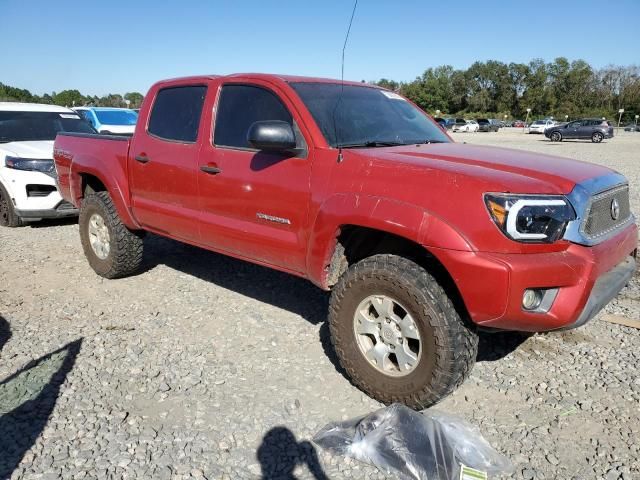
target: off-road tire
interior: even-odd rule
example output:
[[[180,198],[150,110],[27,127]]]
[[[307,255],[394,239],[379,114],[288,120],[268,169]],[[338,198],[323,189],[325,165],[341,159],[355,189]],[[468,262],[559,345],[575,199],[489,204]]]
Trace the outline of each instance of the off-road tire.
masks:
[[[604,136],[602,133],[596,132],[592,134],[591,139],[593,143],[601,143],[604,138]]]
[[[98,192],[84,198],[81,205],[79,217],[79,227],[82,246],[90,265],[97,274],[103,277],[111,279],[124,277],[135,273],[140,267],[143,256],[143,242],[144,232],[129,230],[121,221],[112,200],[107,192]],[[89,236],[89,221],[91,216],[96,213],[102,217],[109,232],[110,250],[106,258],[102,259],[97,256],[90,243]]]
[[[339,361],[355,385],[370,396],[386,404],[399,402],[415,409],[426,408],[438,402],[460,386],[470,373],[475,362],[478,346],[478,335],[463,322],[449,297],[439,283],[424,269],[408,259],[394,255],[375,255],[352,265],[342,276],[332,291],[329,310],[329,324],[332,342]],[[405,376],[392,376],[383,374],[366,360],[359,347],[353,325],[354,314],[361,301],[370,295],[387,295],[398,300],[412,315],[420,332],[422,353],[415,369]]]
[[[22,219],[16,214],[15,209],[10,196],[3,186],[0,183],[0,226],[9,227],[13,228],[22,226],[24,223]]]
[[[550,140],[553,142],[561,142],[562,140],[562,134],[559,132],[553,132],[550,136]]]

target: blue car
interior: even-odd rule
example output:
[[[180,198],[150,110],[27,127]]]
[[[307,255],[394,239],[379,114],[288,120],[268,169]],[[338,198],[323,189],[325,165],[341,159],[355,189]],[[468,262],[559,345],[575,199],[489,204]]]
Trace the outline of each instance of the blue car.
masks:
[[[100,134],[127,135],[133,135],[138,117],[138,113],[134,110],[123,108],[97,107],[78,107],[73,109],[94,127]]]

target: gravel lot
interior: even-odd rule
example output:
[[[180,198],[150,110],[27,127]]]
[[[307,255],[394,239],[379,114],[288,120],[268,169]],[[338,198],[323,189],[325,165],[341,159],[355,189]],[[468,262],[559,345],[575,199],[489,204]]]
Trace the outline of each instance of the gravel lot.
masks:
[[[153,236],[147,237],[144,272],[132,278],[110,281],[97,277],[84,259],[75,222],[66,222],[0,230],[0,478],[175,478],[214,479],[295,478],[387,478],[374,468],[315,450],[308,441],[319,428],[329,422],[367,413],[381,406],[354,388],[337,367],[324,321],[328,296],[303,280]],[[525,336],[513,334],[483,335],[478,361],[470,380],[437,408],[461,416],[478,425],[487,439],[517,465],[513,478],[538,479],[640,479],[638,428],[640,421],[640,331],[604,322],[600,316],[583,328],[566,333]],[[552,144],[541,137],[506,130],[498,133],[456,134],[456,140],[534,150],[608,165],[627,175],[633,187],[633,211],[640,212],[640,134],[627,133],[599,145],[577,141]],[[605,311],[640,319],[640,280],[638,276]]]

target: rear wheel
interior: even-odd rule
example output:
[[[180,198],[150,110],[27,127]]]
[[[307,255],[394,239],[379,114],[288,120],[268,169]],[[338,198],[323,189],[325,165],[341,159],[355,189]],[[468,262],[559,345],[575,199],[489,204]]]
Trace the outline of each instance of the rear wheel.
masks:
[[[397,402],[419,409],[433,405],[457,388],[469,374],[476,359],[478,340],[477,334],[465,325],[444,290],[428,272],[410,260],[394,255],[375,255],[359,262],[348,269],[333,290],[330,304],[329,323],[332,339],[339,361],[356,386],[372,397],[386,404]]]
[[[596,133],[593,133],[591,138],[593,143],[598,143],[602,142],[603,138],[604,138],[603,134],[599,132],[594,132]]]
[[[99,192],[88,196],[82,202],[79,220],[79,226],[82,246],[90,265],[98,275],[107,278],[117,278],[127,276],[138,270],[142,261],[144,233],[129,230],[121,221],[108,192]]]
[[[550,137],[550,140],[554,142],[560,142],[562,141],[562,137],[561,133],[556,131],[557,132],[553,132]]]
[[[11,227],[18,227],[23,225],[23,222],[21,218],[17,216],[14,206],[9,194],[0,183],[0,226]]]

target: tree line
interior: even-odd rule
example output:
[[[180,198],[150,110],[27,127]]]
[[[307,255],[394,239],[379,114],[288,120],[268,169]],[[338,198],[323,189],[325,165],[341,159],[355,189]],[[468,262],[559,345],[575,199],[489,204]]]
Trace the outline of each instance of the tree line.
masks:
[[[373,83],[401,93],[426,111],[433,114],[439,109],[441,116],[456,115],[481,116],[501,119],[506,115],[512,119],[524,119],[530,107],[532,118],[552,116],[556,119],[587,117],[604,117],[617,120],[619,109],[625,109],[622,121],[633,121],[636,114],[640,114],[640,67],[636,65],[628,66],[611,65],[600,69],[595,69],[583,60],[570,61],[562,56],[551,62],[536,58],[528,63],[505,63],[493,60],[476,62],[466,69],[456,69],[449,65],[429,68],[412,82],[399,82],[383,78]]]
[[[557,120],[590,116],[617,119],[619,109],[624,109],[623,121],[633,121],[636,114],[640,114],[640,69],[639,65],[623,66],[611,65],[597,70],[583,60],[570,61],[562,56],[551,62],[536,58],[528,63],[505,63],[493,60],[476,62],[466,69],[456,69],[449,65],[429,68],[420,76],[409,82],[399,82],[383,78],[373,83],[401,93],[426,111],[433,114],[439,110],[441,116],[455,115],[478,116],[496,118],[524,119],[529,108],[533,119],[552,115]],[[130,108],[139,108],[143,98],[142,93],[109,94],[101,97],[84,95],[77,90],[67,90],[37,96],[27,90],[8,86],[0,83],[0,101],[13,101],[45,103],[71,107],[84,105],[124,107],[128,99]]]
[[[139,108],[144,97],[140,92],[128,92],[123,95],[117,94],[109,94],[101,97],[97,96],[83,95],[78,90],[72,89],[59,92],[46,93],[41,96],[33,94],[28,90],[13,87],[0,83],[0,101],[12,101],[19,102],[53,104],[66,107],[91,105],[92,106],[115,107],[126,107],[129,100],[129,108]]]

